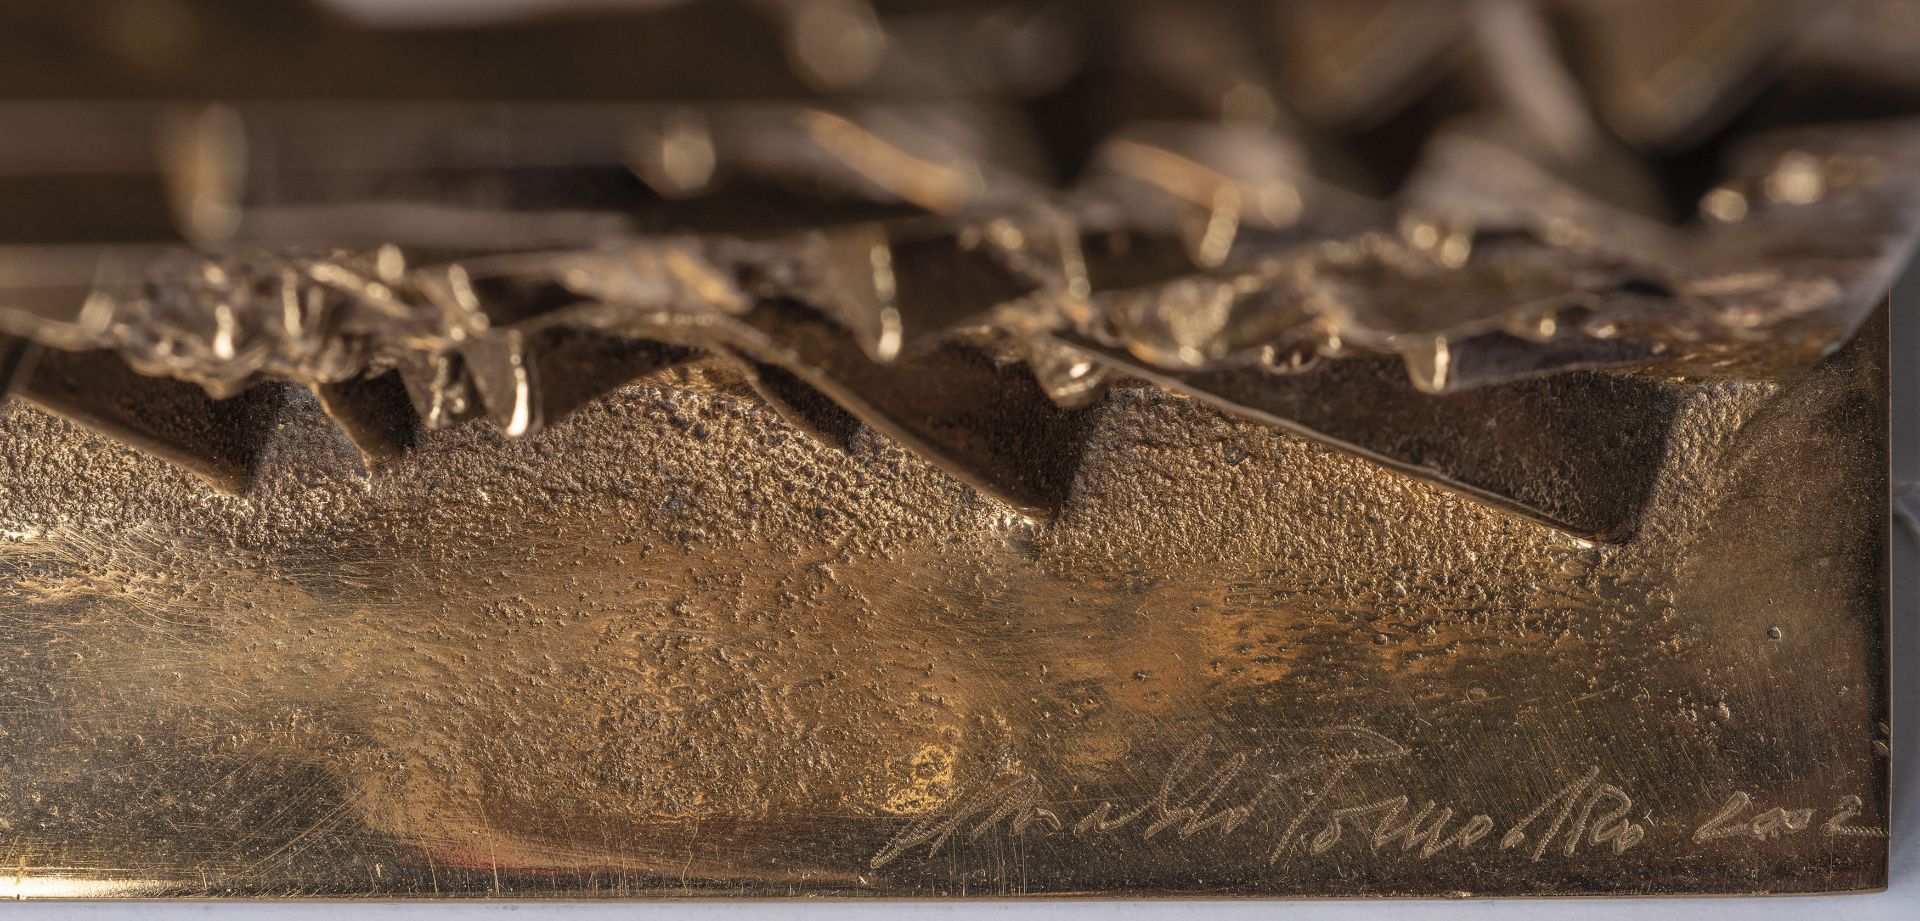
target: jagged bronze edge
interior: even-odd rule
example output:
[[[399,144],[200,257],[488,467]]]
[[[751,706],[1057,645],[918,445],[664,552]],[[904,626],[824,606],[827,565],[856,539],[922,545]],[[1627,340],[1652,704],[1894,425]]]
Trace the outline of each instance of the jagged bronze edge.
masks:
[[[1032,515],[1044,515],[1064,500],[1067,481],[1021,469],[1031,459],[1072,453],[1072,447],[1024,445],[1014,453],[930,442],[916,422],[935,403],[883,406],[845,378],[865,360],[870,389],[896,390],[929,368],[927,355],[967,351],[951,332],[992,321],[1070,418],[1098,387],[1087,380],[1114,364],[1246,410],[1189,378],[1236,368],[1203,351],[1197,361],[1148,346],[1124,324],[1129,305],[1141,301],[1175,312],[1198,284],[1242,298],[1312,298],[1313,274],[1373,262],[1440,282],[1474,267],[1475,253],[1449,254],[1450,238],[1424,224],[1403,237],[1376,233],[1294,249],[1233,271],[1198,271],[1149,291],[1072,293],[1087,286],[1064,267],[1086,264],[1079,229],[1055,210],[975,218],[930,244],[943,255],[1013,277],[996,297],[935,310],[932,322],[898,303],[900,279],[844,270],[876,247],[928,246],[928,239],[891,240],[885,225],[810,234],[783,246],[697,239],[646,241],[586,251],[504,257],[509,281],[557,288],[580,304],[501,326],[489,318],[474,276],[487,262],[408,269],[398,249],[320,259],[256,258],[253,266],[183,255],[181,264],[220,294],[260,286],[259,266],[281,281],[277,314],[235,307],[236,297],[217,297],[210,330],[167,325],[149,303],[146,320],[109,322],[107,338],[139,372],[193,378],[216,392],[234,392],[263,376],[287,377],[320,389],[332,409],[353,403],[341,388],[361,378],[396,372],[422,420],[435,427],[484,411],[512,434],[525,434],[564,412],[540,413],[528,340],[565,326],[737,356],[773,404],[799,419],[798,406],[838,403],[994,496]],[[1594,350],[1596,339],[1619,343],[1622,318],[1648,311],[1594,309],[1678,295],[1642,290],[1647,273],[1684,277],[1684,265],[1622,267],[1618,255],[1534,240],[1521,254],[1558,261],[1563,281],[1598,268],[1605,285],[1499,309],[1467,326],[1409,336],[1369,328],[1361,315],[1328,329],[1325,314],[1309,316],[1315,335],[1282,353],[1256,342],[1265,373],[1295,372],[1306,359],[1372,344],[1403,355],[1423,391],[1448,391],[1463,346],[1508,353],[1494,379],[1655,360],[1667,344]],[[1512,490],[1385,457],[1385,462],[1578,533],[1601,537],[1622,532],[1621,522],[1575,521],[1507,495]],[[43,402],[165,455],[192,454],[239,438],[229,433],[201,445],[170,445],[168,432],[130,431],[126,421],[144,414],[121,406],[117,422],[82,406],[85,387],[70,388]],[[1884,176],[1871,190],[1838,188],[1787,213],[1787,232],[1761,225],[1758,236],[1784,237],[1859,211],[1889,184]],[[1867,253],[1869,287],[1909,245],[1909,201],[1893,217],[1867,209],[1865,237],[1887,251]],[[1671,337],[1683,341],[1730,330],[1738,342],[1756,341],[1752,290],[1731,292],[1750,319],[1728,326],[1707,291],[1678,316],[1712,321]],[[280,317],[279,353],[239,334],[243,323],[265,314]],[[832,336],[792,319],[802,305],[836,322],[851,342],[824,345]],[[338,300],[334,316],[299,317],[285,305],[311,303],[310,291]],[[1295,418],[1291,427],[1378,459],[1380,453]],[[1571,346],[1551,321],[1571,307],[1588,313]],[[1790,322],[1833,312],[1797,303],[1758,313]],[[223,462],[201,472],[229,488],[243,479],[244,462]],[[994,402],[961,388],[951,366],[937,366],[942,387],[962,390],[970,407]],[[808,329],[817,351],[802,354],[780,339]],[[1051,442],[1080,425],[1069,419],[1039,426]],[[917,329],[908,358],[897,362],[908,317]],[[1766,178],[1736,177],[1723,188],[1762,188]],[[784,369],[783,396],[767,387],[768,369]],[[613,387],[633,378],[617,369],[597,386]],[[1860,300],[1861,292],[1840,290],[1827,300]],[[1710,238],[1705,252],[1741,249]],[[1271,412],[1255,409],[1242,413],[1274,422]],[[352,433],[373,458],[366,433]],[[635,363],[643,372],[671,361]],[[801,385],[830,400],[798,394]],[[339,408],[336,418],[367,415]]]

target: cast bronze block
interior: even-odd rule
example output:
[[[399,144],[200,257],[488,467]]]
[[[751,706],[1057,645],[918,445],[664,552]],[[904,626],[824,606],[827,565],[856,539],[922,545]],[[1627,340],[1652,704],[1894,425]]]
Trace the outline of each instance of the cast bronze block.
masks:
[[[463,26],[373,27],[307,1],[96,0],[0,13],[0,604],[0,894],[23,897],[1358,896],[1754,894],[1878,889],[1888,873],[1889,289],[1920,228],[1920,23],[1901,3],[1714,0],[1649,17],[1637,2],[873,2],[677,3]]]

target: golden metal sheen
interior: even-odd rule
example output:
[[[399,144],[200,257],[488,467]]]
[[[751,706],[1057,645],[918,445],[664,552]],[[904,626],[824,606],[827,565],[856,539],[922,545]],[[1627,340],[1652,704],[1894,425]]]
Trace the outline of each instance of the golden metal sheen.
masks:
[[[474,425],[439,433],[369,480],[329,472],[324,420],[280,431],[260,482],[246,499],[213,494],[198,479],[22,406],[5,417],[6,607],[0,617],[5,893],[28,896],[690,896],[1118,894],[1601,894],[1792,892],[1874,888],[1884,883],[1887,809],[1885,379],[1880,326],[1809,376],[1763,400],[1743,386],[1702,387],[1681,414],[1645,527],[1625,543],[1590,544],[1152,388],[1121,390],[1102,415],[1071,506],[1050,526],[1025,521],[868,434],[842,455],[800,436],[753,396],[679,379],[639,384],[523,442]]]
[[[371,24],[315,0],[69,0],[0,9],[0,898],[360,898],[1652,895],[1835,892],[1883,887],[1888,866],[1888,289],[1920,238],[1920,15],[1899,0],[1061,0],[721,0],[584,9],[480,23]]]

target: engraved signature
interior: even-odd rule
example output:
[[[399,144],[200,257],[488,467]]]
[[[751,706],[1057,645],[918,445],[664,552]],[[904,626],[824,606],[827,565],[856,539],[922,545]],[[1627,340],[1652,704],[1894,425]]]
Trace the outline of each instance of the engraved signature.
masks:
[[[1751,794],[1735,791],[1715,814],[1695,830],[1692,839],[1696,844],[1726,838],[1743,836],[1761,840],[1768,840],[1806,831],[1814,818],[1815,810],[1807,807],[1791,808],[1777,806],[1749,815],[1753,802]],[[1852,824],[1848,822],[1860,813],[1864,803],[1859,796],[1847,795],[1839,798],[1828,818],[1820,825],[1820,833],[1827,836],[1870,837],[1885,838],[1887,833],[1882,829]]]
[[[1603,847],[1618,855],[1645,840],[1646,826],[1629,818],[1634,801],[1622,788],[1602,780],[1598,766],[1567,783],[1509,826],[1499,839],[1489,839],[1500,823],[1486,813],[1466,814],[1429,798],[1418,806],[1404,793],[1351,804],[1354,782],[1362,770],[1402,761],[1412,753],[1407,747],[1361,726],[1289,732],[1279,744],[1239,750],[1210,739],[1197,740],[1179,753],[1150,797],[1130,807],[1105,800],[1069,820],[1063,807],[1049,802],[1037,778],[1017,777],[960,791],[945,807],[907,827],[871,857],[875,870],[920,847],[931,857],[958,834],[971,841],[1002,827],[1016,835],[1070,834],[1086,840],[1127,834],[1148,842],[1166,834],[1179,841],[1202,835],[1248,835],[1259,842],[1270,865],[1293,853],[1323,854],[1345,843],[1379,853],[1396,847],[1402,856],[1425,860],[1449,849],[1464,851],[1478,846],[1521,851],[1537,862],[1553,850],[1568,857],[1587,847]]]
[[[1075,809],[1050,801],[1039,780],[1028,774],[961,789],[941,809],[912,823],[871,857],[876,870],[920,849],[930,858],[955,837],[972,842],[998,830],[1018,836],[1070,835],[1086,841],[1127,836],[1142,841],[1183,841],[1203,835],[1241,836],[1272,865],[1292,854],[1322,855],[1344,846],[1401,859],[1424,860],[1448,851],[1497,850],[1538,862],[1552,856],[1571,857],[1587,849],[1618,856],[1646,841],[1649,818],[1633,819],[1634,799],[1596,766],[1572,778],[1505,825],[1487,812],[1465,812],[1430,798],[1418,803],[1406,792],[1363,798],[1365,772],[1403,761],[1413,753],[1407,747],[1365,727],[1343,726],[1286,733],[1277,744],[1240,749],[1206,737],[1189,745],[1176,756],[1148,798],[1128,804],[1105,801]],[[1885,838],[1885,830],[1852,823],[1865,807],[1860,796],[1840,796],[1817,827],[1815,808],[1773,805],[1757,810],[1751,794],[1736,791],[1691,834],[1694,845],[1725,839],[1769,840],[1817,830],[1823,836]]]

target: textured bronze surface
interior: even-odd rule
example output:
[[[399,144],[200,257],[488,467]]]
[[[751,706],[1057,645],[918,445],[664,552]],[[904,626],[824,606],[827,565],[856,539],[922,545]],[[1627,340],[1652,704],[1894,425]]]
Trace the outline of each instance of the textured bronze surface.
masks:
[[[372,896],[1551,895],[1815,892],[1881,887],[1887,872],[1888,290],[1920,227],[1920,15],[1887,1],[1703,0],[1681,12],[1588,0],[1218,0],[681,2],[464,27],[372,28],[301,0],[83,0],[0,14],[0,896]]]
[[[317,413],[274,432],[254,493],[239,499],[24,406],[5,418],[5,660],[0,669],[7,891],[32,895],[685,895],[1117,893],[1453,894],[1819,891],[1881,886],[1886,851],[1885,383],[1880,329],[1777,396],[1732,383],[1697,388],[1681,402],[1644,528],[1624,544],[1581,543],[1304,441],[1147,388],[1118,391],[1092,424],[1074,499],[1052,525],[1028,523],[863,430],[842,453],[802,437],[752,396],[664,381],[631,387],[533,438],[512,442],[481,426],[438,432],[364,482]]]

